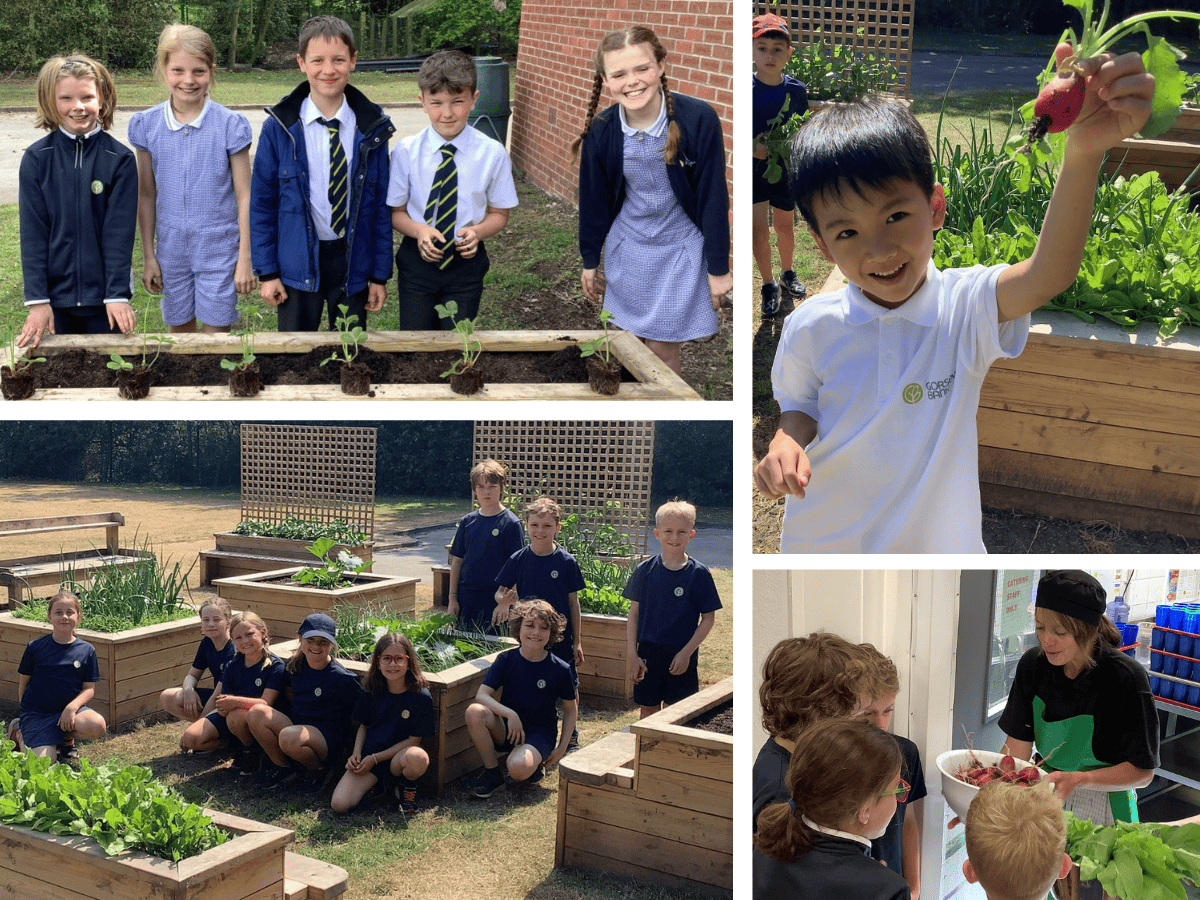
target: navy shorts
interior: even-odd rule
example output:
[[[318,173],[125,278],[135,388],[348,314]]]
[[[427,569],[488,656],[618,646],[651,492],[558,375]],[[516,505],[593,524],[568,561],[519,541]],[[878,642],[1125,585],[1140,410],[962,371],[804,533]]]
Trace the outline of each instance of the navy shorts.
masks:
[[[216,729],[220,737],[223,741],[240,743],[240,740],[234,736],[228,726],[226,717],[214,710],[205,717]]]
[[[647,670],[643,680],[634,686],[634,701],[641,706],[656,707],[663,703],[672,704],[698,692],[698,650],[692,654],[688,667],[684,673],[676,676],[669,673],[670,664],[679,650],[641,641],[637,649],[639,657],[645,661]]]
[[[318,723],[293,722],[294,725],[303,725],[317,730],[322,736],[327,746],[327,754],[321,764],[327,764],[334,762],[346,756],[351,746],[345,735],[335,730],[334,726],[327,723],[322,724]]]
[[[785,168],[779,180],[773,184],[765,178],[768,160],[753,159],[752,174],[752,201],[754,205],[763,202],[769,202],[773,208],[786,211],[793,211],[796,207],[795,201],[790,189],[788,170]]]
[[[55,713],[46,713],[24,712],[20,714],[20,726],[23,745],[28,748],[33,748],[45,746],[57,746],[63,743],[69,736],[62,731],[58,724],[62,711]],[[86,705],[80,708],[80,712],[91,709]]]

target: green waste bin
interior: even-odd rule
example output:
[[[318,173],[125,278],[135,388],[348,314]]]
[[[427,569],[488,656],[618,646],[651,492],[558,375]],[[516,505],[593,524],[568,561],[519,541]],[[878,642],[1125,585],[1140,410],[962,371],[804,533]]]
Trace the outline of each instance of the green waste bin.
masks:
[[[476,69],[479,97],[468,120],[470,125],[506,146],[511,113],[509,89],[509,65],[502,58],[494,56],[473,57]]]

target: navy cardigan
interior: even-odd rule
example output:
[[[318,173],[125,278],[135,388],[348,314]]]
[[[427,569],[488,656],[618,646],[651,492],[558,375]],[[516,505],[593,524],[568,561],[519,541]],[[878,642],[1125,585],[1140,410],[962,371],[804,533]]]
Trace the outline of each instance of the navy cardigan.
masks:
[[[676,163],[668,167],[668,176],[675,195],[684,211],[703,234],[707,274],[717,276],[729,273],[730,235],[728,213],[729,207],[722,128],[716,112],[706,102],[672,91],[676,121],[680,127],[682,137]],[[623,134],[616,104],[595,117],[581,148],[579,199],[579,244],[584,268],[593,269],[599,265],[603,245],[625,199],[625,180],[623,170]]]

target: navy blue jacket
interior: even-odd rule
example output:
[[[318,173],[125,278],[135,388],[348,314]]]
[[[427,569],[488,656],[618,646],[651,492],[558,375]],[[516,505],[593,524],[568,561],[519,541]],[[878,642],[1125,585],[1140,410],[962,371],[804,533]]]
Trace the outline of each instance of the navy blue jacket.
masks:
[[[728,213],[729,205],[722,128],[716,112],[706,102],[672,91],[676,121],[681,128],[681,144],[675,164],[668,167],[668,176],[674,193],[682,208],[704,237],[704,252],[708,275],[723,275],[729,272],[730,235]],[[584,268],[593,269],[599,265],[603,245],[625,199],[625,180],[623,170],[623,134],[616,104],[595,117],[581,148],[579,203],[580,210],[579,243]]]
[[[319,243],[310,210],[306,147],[300,113],[301,105],[311,89],[306,80],[275,106],[268,109],[254,159],[251,189],[250,222],[253,271],[262,281],[279,278],[287,287],[310,292],[319,290]],[[385,201],[390,171],[388,141],[395,129],[389,118],[357,89],[348,85],[344,94],[356,118],[356,126],[346,238],[348,260],[346,292],[351,295],[365,289],[368,283],[386,284],[392,272],[392,239],[391,212]]]
[[[132,295],[132,255],[137,213],[137,169],[133,152],[103,130],[81,143],[56,129],[27,148],[19,167],[19,226],[25,301],[49,300],[54,308],[97,307],[107,299],[129,300]]]

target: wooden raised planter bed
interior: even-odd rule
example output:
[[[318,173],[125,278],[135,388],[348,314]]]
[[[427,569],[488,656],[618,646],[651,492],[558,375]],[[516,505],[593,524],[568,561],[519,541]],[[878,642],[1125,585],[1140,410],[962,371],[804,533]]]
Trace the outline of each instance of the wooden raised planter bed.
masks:
[[[308,564],[316,559],[307,549],[311,541],[259,536],[243,535],[232,532],[214,533],[215,549],[200,552],[201,584],[208,585],[215,579],[257,573],[286,567],[294,563]],[[366,562],[372,563],[374,540],[358,546],[336,545],[328,552],[335,556],[344,549]],[[369,565],[365,571],[372,571]]]
[[[467,397],[454,393],[447,384],[372,384],[373,399],[438,400],[611,400],[592,391],[586,383],[486,384],[481,392]],[[618,331],[611,336],[612,352],[636,381],[622,383],[616,398],[630,400],[698,400],[703,399],[631,333]],[[522,352],[554,352],[602,337],[603,331],[573,331],[568,333],[533,331],[485,331],[474,334],[481,344],[484,364],[489,353]],[[452,332],[371,332],[365,346],[376,352],[407,352],[430,353],[460,350],[459,336]],[[142,355],[140,335],[48,335],[37,349],[37,355],[47,356],[70,349],[89,349],[106,356],[115,352],[127,356]],[[263,333],[256,336],[256,354],[263,355],[281,353],[305,354],[319,347],[337,343],[337,334],[328,332],[296,333]],[[163,350],[164,354],[206,354],[232,358],[241,356],[239,339],[231,335],[179,334],[176,343]],[[351,398],[336,385],[276,385],[266,387],[253,399],[262,401],[293,400],[344,401]],[[151,387],[150,400],[214,400],[233,399],[227,386]],[[117,400],[116,387],[98,388],[38,389],[32,399],[63,400]],[[10,365],[7,351],[0,355],[0,363]]]
[[[1129,178],[1150,171],[1157,171],[1170,192],[1178,188],[1200,164],[1200,108],[1187,107],[1182,110],[1172,129],[1155,139],[1148,140],[1133,138],[1123,140],[1109,151],[1103,170],[1109,174],[1117,173]],[[1189,188],[1193,193],[1200,190],[1200,175],[1189,183]]]
[[[465,710],[474,699],[488,670],[499,654],[515,644],[510,638],[499,638],[496,643],[502,645],[496,652],[472,661],[465,662],[438,673],[426,673],[434,708],[435,728],[433,737],[422,741],[421,747],[430,755],[430,766],[418,783],[421,793],[440,797],[447,784],[481,767],[482,763],[466,729]],[[273,652],[286,660],[295,650],[298,642],[293,640],[279,645],[272,644]],[[369,663],[343,659],[339,659],[346,669],[358,675],[365,674]]]
[[[89,705],[103,716],[111,729],[160,713],[159,696],[162,690],[181,683],[189,670],[200,638],[198,615],[186,619],[109,634],[80,627],[76,632],[77,636],[93,645],[97,653],[100,675],[95,695]],[[16,619],[10,612],[0,613],[0,700],[16,705],[18,678],[17,668],[28,642],[53,632],[48,622]]]
[[[0,825],[0,868],[4,873],[8,896],[24,898],[94,898],[98,900],[136,900],[210,898],[225,900],[261,900],[284,897],[285,850],[295,837],[293,831],[205,809],[212,822],[236,835],[226,843],[193,857],[175,862],[132,851],[108,857],[94,840],[80,836],[54,836],[11,825]]]
[[[732,682],[729,678],[564,758],[559,767],[559,801],[554,865],[597,869],[661,883],[696,894],[731,896],[733,880],[733,737],[688,727],[687,723],[705,711],[732,700]]]
[[[334,606],[345,604],[370,605],[390,608],[398,614],[414,610],[417,578],[363,572],[354,577],[355,583],[349,587],[327,590],[301,584],[271,583],[275,580],[292,578],[304,566],[286,568],[216,579],[212,583],[220,597],[228,601],[234,610],[253,610],[265,620],[272,636],[277,639],[293,637],[306,616],[314,612],[326,612]]]
[[[587,705],[629,707],[632,703],[633,683],[628,671],[626,630],[627,619],[623,617],[583,612],[581,616],[581,639],[586,661],[578,667],[581,701]]]

